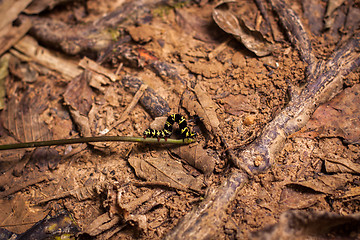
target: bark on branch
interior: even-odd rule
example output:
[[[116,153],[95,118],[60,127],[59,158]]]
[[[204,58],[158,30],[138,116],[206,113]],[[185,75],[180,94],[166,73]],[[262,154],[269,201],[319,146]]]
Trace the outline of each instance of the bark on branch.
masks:
[[[329,60],[325,62],[319,61],[312,70],[308,78],[308,83],[299,96],[295,96],[289,103],[287,107],[266,126],[263,131],[261,136],[240,153],[238,161],[233,163],[238,167],[245,165],[252,171],[263,171],[270,167],[277,154],[282,148],[287,137],[299,130],[304,126],[310,118],[312,114],[320,104],[329,100],[342,90],[343,82],[343,77],[349,73],[360,64],[360,34],[356,34],[345,44],[332,55]]]

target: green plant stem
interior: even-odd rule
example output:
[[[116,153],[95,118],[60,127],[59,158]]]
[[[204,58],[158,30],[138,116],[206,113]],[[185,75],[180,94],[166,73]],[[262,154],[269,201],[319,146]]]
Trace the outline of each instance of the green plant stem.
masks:
[[[45,146],[61,145],[70,144],[82,143],[99,142],[110,142],[114,141],[125,142],[139,142],[143,143],[162,144],[169,144],[182,145],[189,144],[196,141],[190,138],[182,139],[149,138],[140,137],[122,136],[101,136],[99,137],[88,137],[69,139],[65,139],[45,141],[29,142],[19,143],[0,145],[0,150],[6,150],[24,148],[40,147]]]

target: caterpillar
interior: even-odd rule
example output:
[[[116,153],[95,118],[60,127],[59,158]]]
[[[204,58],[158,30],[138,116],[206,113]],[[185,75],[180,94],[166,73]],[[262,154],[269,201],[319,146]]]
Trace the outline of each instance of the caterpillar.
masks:
[[[179,125],[180,133],[183,138],[193,138],[197,135],[196,134],[191,132],[187,125],[186,119],[181,115],[179,114],[173,114],[168,117],[163,130],[147,129],[145,130],[143,134],[146,139],[146,137],[159,138],[166,138],[171,136],[172,134],[173,128],[173,124],[176,123]]]

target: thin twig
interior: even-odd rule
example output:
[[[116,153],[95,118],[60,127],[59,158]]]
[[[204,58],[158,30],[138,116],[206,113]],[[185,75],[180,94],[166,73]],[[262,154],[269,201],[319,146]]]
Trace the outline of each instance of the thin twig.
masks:
[[[134,96],[131,102],[127,107],[125,111],[124,111],[119,119],[120,120],[118,120],[112,124],[108,130],[108,132],[109,132],[120,124],[126,120],[129,114],[137,104],[139,100],[142,96],[145,90],[147,89],[148,85],[144,84],[141,85],[141,86]]]
[[[162,144],[169,144],[182,145],[189,144],[196,141],[190,138],[180,139],[155,138],[132,137],[130,136],[101,136],[99,137],[89,137],[69,139],[65,139],[45,141],[29,142],[19,143],[0,145],[0,150],[6,150],[24,148],[40,147],[45,146],[61,145],[70,144],[82,143],[99,142],[110,142],[114,141],[129,142],[139,142],[143,143]]]

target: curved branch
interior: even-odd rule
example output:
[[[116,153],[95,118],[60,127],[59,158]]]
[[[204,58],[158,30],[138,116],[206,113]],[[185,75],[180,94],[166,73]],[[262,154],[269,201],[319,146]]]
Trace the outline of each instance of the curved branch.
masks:
[[[308,79],[309,84],[305,88],[300,95],[291,100],[286,108],[269,123],[264,129],[261,136],[246,148],[247,149],[239,154],[239,160],[233,163],[239,168],[245,165],[252,171],[263,171],[270,167],[277,154],[282,148],[287,137],[299,130],[304,126],[310,118],[312,114],[320,104],[330,99],[341,91],[343,83],[341,79],[360,65],[360,34],[356,34],[350,39],[339,49],[331,56],[329,60],[324,63],[317,64],[313,71],[310,75]]]
[[[310,65],[316,63],[316,59],[312,52],[311,43],[309,38],[299,18],[292,9],[291,9],[281,0],[270,0],[272,6],[277,13],[283,26],[286,30],[289,39],[293,45],[299,52],[301,59],[306,63]]]
[[[198,208],[195,208],[183,218],[176,228],[174,228],[164,239],[213,239],[218,234],[217,229],[222,223],[223,218],[226,214],[224,210],[231,201],[235,198],[237,193],[244,185],[248,180],[246,174],[238,171],[234,169],[230,176],[223,183],[219,189],[214,187],[209,190],[205,201],[202,202]]]

